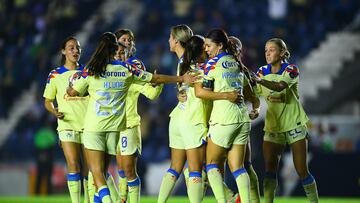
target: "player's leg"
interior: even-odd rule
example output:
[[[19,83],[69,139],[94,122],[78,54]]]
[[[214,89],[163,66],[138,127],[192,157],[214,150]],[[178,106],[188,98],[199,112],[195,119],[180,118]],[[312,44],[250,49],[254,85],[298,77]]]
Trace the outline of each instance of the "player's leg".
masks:
[[[308,169],[307,160],[307,141],[305,138],[303,139],[291,144],[291,146],[295,168],[299,176],[302,181],[302,184],[307,197],[310,201],[312,203],[317,203],[319,198],[318,199],[318,194],[316,182],[313,176],[309,173]]]
[[[265,176],[263,184],[264,194],[264,199],[266,203],[272,203],[274,199],[278,183],[276,174],[278,169],[278,167],[282,152],[283,152],[285,145],[267,141],[264,140],[263,145],[263,153],[265,164]]]
[[[116,155],[116,159],[118,171],[118,188],[121,201],[125,202],[127,199],[128,193],[127,180],[125,174],[125,172],[123,168],[121,159],[121,155],[118,150],[118,154]]]
[[[80,144],[78,143],[65,141],[61,141],[61,146],[63,150],[65,157],[67,165],[68,172],[67,179],[67,183],[72,203],[80,203],[81,191],[81,184],[80,163]],[[69,133],[74,133],[70,131],[69,131]]]
[[[82,163],[82,169],[81,169],[83,180],[84,198],[84,203],[86,203],[90,202],[90,198],[94,198],[89,196],[88,177],[89,170],[88,167],[87,161],[87,157],[85,153],[84,145],[82,144],[81,143]]]
[[[196,148],[186,150],[186,154],[188,163],[189,173],[188,194],[191,203],[192,202],[201,202],[203,197],[203,181],[202,177],[203,161],[203,149],[201,146]]]
[[[219,146],[212,141],[212,138],[209,138],[208,141],[206,151],[206,170],[210,185],[212,189],[216,199],[219,202],[224,202],[226,201],[224,192],[223,183],[223,177],[219,168],[219,165],[224,163],[224,153],[225,155],[227,151],[224,147]]]
[[[260,201],[260,197],[259,186],[258,177],[252,165],[251,158],[251,151],[250,138],[246,146],[246,150],[244,162],[244,166],[249,176],[250,182],[250,199],[252,203],[259,203]]]
[[[116,155],[116,148],[119,138],[119,132],[108,132],[106,138],[106,144],[105,163],[104,174],[107,186],[108,186],[110,192],[110,196],[113,202],[119,202],[120,200],[119,192],[118,192],[114,179],[112,175],[108,170],[109,167],[112,161]]]
[[[245,154],[246,146],[245,144],[233,144],[231,148],[228,153],[228,163],[231,171],[235,179],[239,192],[242,202],[249,202],[250,200],[250,182],[249,177],[245,168],[244,167],[244,158]]]
[[[179,176],[184,166],[186,159],[186,153],[184,149],[179,149],[171,148],[171,163],[170,167],[163,178],[160,188],[158,199],[158,203],[162,203],[167,201],[167,200],[170,196],[172,191]]]

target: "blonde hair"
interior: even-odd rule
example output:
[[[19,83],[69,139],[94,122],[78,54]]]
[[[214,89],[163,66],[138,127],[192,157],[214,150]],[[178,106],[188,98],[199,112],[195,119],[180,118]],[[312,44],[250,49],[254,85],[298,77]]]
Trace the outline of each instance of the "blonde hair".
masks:
[[[267,43],[271,42],[276,44],[280,49],[280,51],[284,51],[284,55],[282,59],[283,61],[287,62],[288,58],[289,60],[291,55],[289,50],[288,49],[286,44],[282,39],[278,38],[273,38],[269,40],[265,43]]]
[[[171,34],[173,37],[175,39],[180,42],[181,46],[184,47],[185,47],[186,42],[193,36],[193,33],[190,27],[184,24],[180,24],[182,25],[177,25],[172,27],[171,30]]]

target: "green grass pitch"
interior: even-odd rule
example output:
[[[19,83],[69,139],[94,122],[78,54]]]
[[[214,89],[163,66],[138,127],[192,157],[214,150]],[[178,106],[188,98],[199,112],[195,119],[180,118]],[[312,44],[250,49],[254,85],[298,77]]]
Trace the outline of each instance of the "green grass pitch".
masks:
[[[25,197],[27,196],[21,197],[16,196],[14,197],[0,197],[0,202],[3,203],[71,203],[70,198],[65,195],[60,196],[39,196]],[[335,203],[339,202],[344,203],[360,203],[360,198],[338,198],[320,197],[320,203]],[[277,197],[275,200],[276,203],[304,203],[308,202],[306,198],[300,197],[285,198],[281,197]],[[171,197],[167,203],[180,203],[185,202],[183,203],[189,202],[187,197]],[[141,203],[156,203],[156,197],[144,196],[141,199]],[[216,203],[215,197],[206,197],[202,203]]]

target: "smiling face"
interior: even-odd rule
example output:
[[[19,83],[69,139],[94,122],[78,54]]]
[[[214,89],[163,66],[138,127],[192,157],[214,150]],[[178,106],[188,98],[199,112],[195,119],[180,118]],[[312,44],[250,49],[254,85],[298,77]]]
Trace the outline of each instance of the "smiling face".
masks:
[[[125,47],[120,45],[119,47],[118,45],[118,49],[114,58],[117,60],[125,61],[126,60],[126,56]]]
[[[281,62],[284,54],[283,52],[277,44],[273,42],[267,42],[265,46],[265,56],[267,64],[275,64]]]
[[[204,45],[205,51],[210,58],[214,57],[220,53],[222,49],[223,45],[221,44],[222,43],[218,44],[214,42],[209,38],[205,38],[205,42]]]
[[[67,62],[76,63],[79,61],[81,53],[81,49],[79,41],[75,40],[76,39],[72,39],[68,41],[67,41],[64,49],[62,49],[62,53],[65,57]]]
[[[134,42],[133,38],[128,34],[126,34],[122,35],[122,36],[118,38],[118,42],[126,46],[127,47],[133,46]]]

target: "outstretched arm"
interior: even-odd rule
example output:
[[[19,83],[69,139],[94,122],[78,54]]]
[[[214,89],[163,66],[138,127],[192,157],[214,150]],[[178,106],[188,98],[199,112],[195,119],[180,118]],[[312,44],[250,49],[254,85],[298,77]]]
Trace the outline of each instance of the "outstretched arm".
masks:
[[[235,103],[241,102],[243,98],[237,91],[227,92],[215,92],[211,90],[208,90],[203,88],[201,83],[196,83],[194,84],[195,90],[195,96],[202,99],[211,100],[228,100]]]

